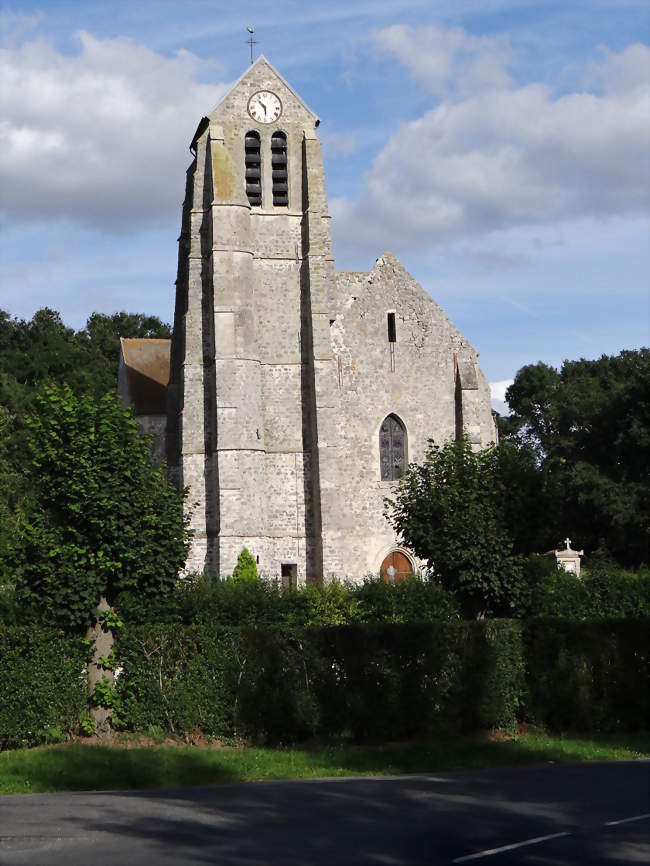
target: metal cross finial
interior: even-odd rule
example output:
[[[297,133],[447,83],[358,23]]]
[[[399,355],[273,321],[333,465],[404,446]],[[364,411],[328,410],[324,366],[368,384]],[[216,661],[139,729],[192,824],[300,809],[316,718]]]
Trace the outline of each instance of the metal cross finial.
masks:
[[[253,54],[253,46],[258,43],[254,40],[253,35],[255,31],[254,25],[247,26],[247,30],[250,36],[247,42],[250,46],[250,61],[252,66],[254,61]]]
[[[565,538],[566,549],[569,550],[571,541],[569,537]]]

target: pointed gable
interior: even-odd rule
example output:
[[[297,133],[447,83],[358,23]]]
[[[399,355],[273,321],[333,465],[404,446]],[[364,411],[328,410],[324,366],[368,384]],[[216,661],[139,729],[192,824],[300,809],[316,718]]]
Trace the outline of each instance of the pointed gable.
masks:
[[[262,54],[234,84],[209,115],[210,122],[217,123],[246,113],[249,97],[259,90],[271,90],[281,99],[283,110],[282,114],[295,122],[300,121],[311,126],[318,126],[320,121],[318,117],[267,59]]]

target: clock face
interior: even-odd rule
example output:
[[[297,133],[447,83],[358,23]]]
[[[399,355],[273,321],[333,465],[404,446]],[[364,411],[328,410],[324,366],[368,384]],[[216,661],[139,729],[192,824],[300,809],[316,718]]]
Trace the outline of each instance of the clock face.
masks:
[[[253,119],[261,123],[267,124],[278,120],[282,113],[282,104],[278,96],[270,91],[263,90],[257,92],[250,97],[248,104],[248,112]]]

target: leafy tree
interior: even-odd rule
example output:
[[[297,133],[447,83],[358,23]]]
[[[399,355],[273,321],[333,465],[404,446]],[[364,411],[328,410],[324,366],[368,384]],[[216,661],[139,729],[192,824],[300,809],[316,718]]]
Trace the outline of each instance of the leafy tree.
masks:
[[[260,578],[258,573],[256,561],[248,549],[244,547],[239,555],[230,581],[234,583],[245,582],[258,582]]]
[[[84,330],[78,333],[77,337],[80,342],[87,341],[93,357],[93,364],[95,371],[95,381],[93,393],[100,394],[116,388],[119,360],[120,338],[171,338],[171,328],[155,316],[121,312],[110,315],[94,313],[88,319]]]
[[[593,360],[566,361],[559,371],[542,363],[522,367],[505,397],[513,414],[500,422],[502,439],[532,452],[542,475],[542,488],[556,503],[551,519],[555,530],[555,541],[567,533],[589,552],[605,548],[625,565],[637,565],[648,561],[648,543],[650,536],[650,483],[648,472],[650,461],[650,350],[643,348]]]
[[[15,550],[16,534],[13,530],[19,528],[21,480],[28,451],[25,418],[40,411],[36,397],[45,384],[68,385],[75,395],[91,394],[98,399],[105,393],[116,390],[120,337],[169,337],[170,329],[156,317],[122,312],[112,315],[92,314],[83,330],[76,332],[65,325],[56,311],[44,307],[35,313],[31,321],[14,319],[6,312],[0,309],[0,569],[7,571],[11,548]]]
[[[506,524],[504,503],[507,496],[501,473],[498,449],[493,448],[475,454],[466,439],[448,443],[441,448],[431,442],[422,464],[411,464],[400,481],[393,500],[386,500],[387,516],[404,543],[428,564],[434,579],[458,599],[464,617],[474,617],[507,611],[517,606],[517,598],[521,591],[521,562],[513,553],[513,543]]]
[[[120,407],[115,395],[108,394],[98,400],[89,395],[77,398],[69,387],[46,386],[36,400],[37,410],[27,421],[29,458],[25,469],[29,492],[25,500],[24,555],[18,587],[18,600],[39,619],[77,629],[88,623],[101,596],[105,595],[110,603],[121,590],[132,590],[144,597],[160,597],[171,591],[186,558],[188,546],[187,516],[183,515],[183,494],[167,483],[161,470],[150,464],[148,439],[139,435],[131,412]]]
[[[546,464],[541,464],[534,450],[526,444],[501,440],[496,453],[499,465],[499,475],[506,494],[503,504],[504,519],[512,538],[514,552],[518,554],[538,554],[555,547],[565,533],[561,518],[561,502],[562,490],[557,481],[557,476],[551,472]]]
[[[36,312],[31,321],[13,319],[4,311],[0,310],[0,403],[18,415],[33,409],[35,397],[40,387],[47,383],[60,385],[67,384],[76,395],[88,393],[98,397],[116,388],[119,357],[119,337],[170,337],[170,328],[156,317],[122,312],[111,315],[95,313],[89,318],[84,329],[77,332],[63,324],[58,312],[44,307]]]

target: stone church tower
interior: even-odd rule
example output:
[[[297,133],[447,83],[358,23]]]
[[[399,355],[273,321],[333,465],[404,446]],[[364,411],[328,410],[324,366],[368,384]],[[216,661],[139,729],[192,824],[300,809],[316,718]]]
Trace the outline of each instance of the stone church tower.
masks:
[[[370,273],[335,273],[317,117],[264,57],[259,58],[197,129],[190,147],[195,158],[188,170],[181,229],[168,395],[166,451],[170,474],[189,489],[194,535],[188,568],[230,574],[244,545],[257,557],[260,572],[289,584],[332,577],[359,579],[392,564],[399,575],[416,565],[409,552],[400,550],[383,513],[383,500],[408,461],[421,459],[431,436],[438,443],[465,433],[476,447],[484,447],[496,438],[488,387],[476,363],[476,353],[431,299],[391,254],[383,254]]]

